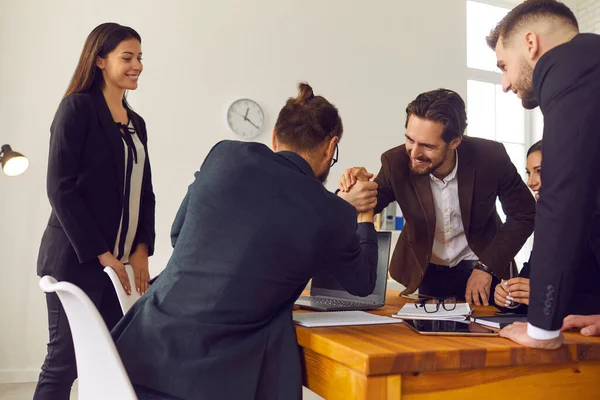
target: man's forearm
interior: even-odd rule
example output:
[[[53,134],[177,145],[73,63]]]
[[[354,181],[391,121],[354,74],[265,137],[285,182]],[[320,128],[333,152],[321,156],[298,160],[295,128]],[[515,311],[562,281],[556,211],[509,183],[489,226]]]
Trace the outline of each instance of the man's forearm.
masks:
[[[351,245],[351,249],[349,253],[342,256],[345,267],[336,271],[334,275],[336,278],[349,293],[358,296],[366,296],[372,293],[376,285],[378,252],[377,237],[372,221],[358,223],[354,240],[356,240],[355,244]]]
[[[500,278],[508,278],[508,274],[503,274],[509,272],[506,268],[525,243],[529,237],[533,233],[534,221],[534,214],[529,218],[524,219],[517,217],[507,217],[507,222],[499,228],[494,238],[480,257],[481,262],[484,264]]]

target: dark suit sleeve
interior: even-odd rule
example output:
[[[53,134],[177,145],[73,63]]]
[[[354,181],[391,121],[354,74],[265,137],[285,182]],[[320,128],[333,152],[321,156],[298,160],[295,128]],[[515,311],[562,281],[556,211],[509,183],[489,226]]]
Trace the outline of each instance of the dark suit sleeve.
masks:
[[[513,258],[517,254],[533,231],[536,210],[535,200],[511,161],[503,145],[498,145],[502,154],[502,163],[499,167],[502,172],[499,183],[498,196],[503,210],[506,215],[506,221],[499,229],[493,240],[480,257],[480,261],[486,265],[500,277],[504,276],[508,265]]]
[[[520,272],[518,277],[530,279],[531,268],[530,267],[530,262],[525,262],[523,265],[523,267]]]
[[[385,152],[381,157],[381,168],[374,181],[378,184],[377,203],[373,213],[377,214],[383,211],[391,202],[395,201],[395,198],[391,183],[392,178],[391,174],[391,170],[388,159]]]
[[[580,260],[582,248],[587,238],[600,184],[600,121],[598,93],[590,93],[591,89],[581,87],[577,90],[565,91],[554,98],[544,112],[544,134],[542,168],[542,185],[535,224],[535,235],[531,268],[531,289],[528,321],[536,327],[547,330],[558,330],[562,325],[574,287],[575,277]]]
[[[201,173],[202,172],[198,171],[194,173],[194,181],[188,188],[188,190],[177,213],[171,229],[171,243],[173,248],[175,248],[177,241],[183,227],[186,218],[190,194],[192,186],[195,181],[199,179]],[[223,142],[219,142],[212,148],[202,164],[200,168],[201,171],[206,162],[213,152],[215,148],[220,145],[223,146]]]
[[[337,266],[331,270],[333,277],[351,294],[364,297],[372,294],[376,284],[378,255],[377,235],[372,223],[357,223],[356,230],[346,242],[347,244],[339,256]]]
[[[73,95],[65,98],[61,103],[51,127],[50,147],[47,180],[47,191],[50,203],[78,257],[80,264],[106,252],[109,248],[83,199],[78,191],[78,180],[88,128],[88,124],[93,114],[93,106],[84,95]]]
[[[144,243],[148,246],[149,256],[154,255],[155,237],[155,197],[153,189],[151,171],[151,165],[147,150],[147,143],[145,144],[146,154],[146,160],[144,168],[142,191],[138,229],[136,234],[135,243]],[[142,125],[145,132],[146,132],[145,124],[142,119]]]
[[[190,193],[190,189],[189,188],[177,213],[171,229],[171,243],[173,248],[175,248],[176,244],[186,218],[187,211]]]

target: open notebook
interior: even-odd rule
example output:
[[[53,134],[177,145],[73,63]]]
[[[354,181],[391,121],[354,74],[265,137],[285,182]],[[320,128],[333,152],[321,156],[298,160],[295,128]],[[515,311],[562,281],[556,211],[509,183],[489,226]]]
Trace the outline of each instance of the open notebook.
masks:
[[[402,322],[401,320],[391,318],[372,314],[362,311],[334,311],[330,312],[293,312],[293,319],[296,324],[307,327],[318,327],[341,326],[364,325],[386,324],[390,324]]]

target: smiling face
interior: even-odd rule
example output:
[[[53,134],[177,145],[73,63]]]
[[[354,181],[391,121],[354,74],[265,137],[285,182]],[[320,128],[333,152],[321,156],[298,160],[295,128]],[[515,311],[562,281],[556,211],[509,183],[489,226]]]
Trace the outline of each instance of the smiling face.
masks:
[[[534,194],[536,200],[539,200],[539,192],[541,188],[541,175],[542,151],[534,151],[527,157],[526,166],[526,172],[528,177],[527,184]]]
[[[419,175],[435,174],[440,168],[446,170],[454,160],[452,154],[460,142],[460,138],[456,138],[449,143],[445,142],[442,137],[444,127],[442,123],[421,118],[411,114],[407,126],[406,135],[406,151],[410,159],[410,167],[412,174]]]
[[[98,57],[97,61],[97,65],[102,71],[105,85],[119,89],[126,90],[135,90],[138,86],[138,79],[143,69],[142,60],[141,43],[136,39],[132,38],[123,41],[105,58]]]

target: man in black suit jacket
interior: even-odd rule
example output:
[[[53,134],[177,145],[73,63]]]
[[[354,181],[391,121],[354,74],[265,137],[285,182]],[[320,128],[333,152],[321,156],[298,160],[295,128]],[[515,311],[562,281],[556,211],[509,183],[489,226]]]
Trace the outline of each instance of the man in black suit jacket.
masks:
[[[353,207],[325,189],[322,183],[328,174],[342,131],[342,124],[336,109],[322,97],[313,95],[309,86],[302,83],[300,97],[288,100],[279,117],[273,135],[274,152],[262,144],[225,141],[216,145],[210,152],[189,188],[172,228],[173,254],[166,268],[144,296],[135,304],[112,332],[128,374],[143,399],[147,393],[177,399],[301,399],[302,373],[292,316],[293,305],[312,276],[327,269],[352,294],[363,296],[371,294],[376,282],[377,244],[372,213],[357,214]]]
[[[575,278],[582,262],[592,263],[592,267],[600,268],[600,130],[600,36],[592,34],[580,34],[575,16],[564,4],[553,0],[528,0],[515,8],[501,21],[488,38],[488,43],[496,52],[499,67],[503,73],[503,90],[515,92],[521,99],[525,108],[534,108],[539,104],[544,116],[544,143],[542,169],[542,185],[535,224],[535,237],[531,265],[531,289],[527,324],[516,324],[506,328],[500,334],[530,347],[555,348],[562,344],[561,328],[571,298],[576,291]],[[582,256],[591,253],[591,258]]]

